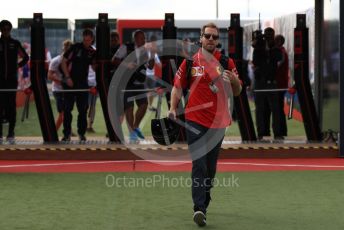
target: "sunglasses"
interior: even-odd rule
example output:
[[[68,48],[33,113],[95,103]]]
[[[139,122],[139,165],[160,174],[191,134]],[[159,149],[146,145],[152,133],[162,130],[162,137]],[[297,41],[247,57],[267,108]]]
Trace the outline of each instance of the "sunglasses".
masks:
[[[203,36],[204,37],[208,40],[209,40],[212,36],[213,40],[218,40],[219,39],[219,35],[209,34],[204,33]]]

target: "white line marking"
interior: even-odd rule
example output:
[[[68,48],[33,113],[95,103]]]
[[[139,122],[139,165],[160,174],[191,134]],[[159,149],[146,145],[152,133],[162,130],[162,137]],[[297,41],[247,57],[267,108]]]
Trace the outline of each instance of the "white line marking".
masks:
[[[105,161],[79,162],[73,162],[55,163],[48,163],[42,164],[44,163],[36,164],[27,164],[9,165],[0,165],[0,168],[6,168],[25,167],[36,167],[53,166],[57,166],[76,165],[83,165],[94,164],[98,164],[117,163],[132,163],[133,161],[131,160],[129,161]]]
[[[180,161],[158,160],[126,160],[120,161],[122,160],[118,161],[101,161],[79,162],[74,162],[52,163],[48,163],[26,164],[4,165],[0,165],[0,168],[5,168],[28,167],[36,167],[55,166],[59,166],[80,165],[103,164],[118,163],[132,163],[137,162],[160,163],[183,163],[181,164],[191,163],[191,161]],[[316,165],[308,164],[310,165],[302,164],[279,164],[267,163],[237,162],[218,162],[218,165],[238,165],[255,166],[278,167],[298,167],[321,168],[344,168],[344,165]]]
[[[192,161],[182,161],[174,160],[176,161],[170,160],[136,160],[136,162],[142,162],[157,163],[184,163],[182,164],[188,163],[192,163]]]
[[[240,165],[257,166],[263,166],[280,167],[303,167],[320,168],[344,168],[344,165],[340,166],[332,165],[313,165],[295,164],[279,164],[261,163],[249,163],[231,162],[220,162],[217,164],[228,165]]]

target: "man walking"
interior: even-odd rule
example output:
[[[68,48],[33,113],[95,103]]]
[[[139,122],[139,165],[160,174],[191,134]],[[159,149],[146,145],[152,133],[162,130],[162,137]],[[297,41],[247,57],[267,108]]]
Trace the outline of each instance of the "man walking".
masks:
[[[215,175],[218,156],[225,132],[225,128],[231,124],[231,118],[228,105],[228,94],[232,90],[234,96],[238,96],[241,91],[241,85],[233,60],[222,55],[216,48],[219,41],[219,29],[214,23],[209,23],[203,26],[200,39],[201,47],[196,54],[193,55],[192,68],[188,72],[187,61],[183,61],[175,77],[174,84],[171,94],[171,107],[168,114],[171,119],[176,119],[177,106],[182,95],[183,88],[189,88],[190,90],[187,104],[185,110],[186,128],[187,140],[192,160],[192,195],[194,206],[194,212],[193,219],[196,224],[200,226],[206,226],[206,212],[211,199],[210,192]]]

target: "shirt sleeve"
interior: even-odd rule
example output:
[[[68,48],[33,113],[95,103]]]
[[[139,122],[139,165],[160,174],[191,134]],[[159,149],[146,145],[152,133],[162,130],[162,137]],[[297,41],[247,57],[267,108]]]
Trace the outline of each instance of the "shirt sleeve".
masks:
[[[49,70],[54,71],[58,71],[59,62],[59,58],[53,58],[50,63],[49,66]]]
[[[183,60],[183,61],[178,70],[175,76],[174,81],[174,87],[179,88],[186,88],[187,84],[187,80],[186,60]]]
[[[116,52],[113,57],[113,59],[115,58],[122,59],[126,56],[127,52],[127,47],[125,45],[121,45]]]
[[[232,58],[229,58],[228,61],[228,70],[234,70],[238,75],[238,72],[236,68],[235,64]]]
[[[236,73],[238,78],[239,78],[239,74],[236,67],[233,59],[229,58],[228,63],[228,70],[233,71]],[[243,85],[243,84],[242,80],[238,79],[240,80],[240,84]]]

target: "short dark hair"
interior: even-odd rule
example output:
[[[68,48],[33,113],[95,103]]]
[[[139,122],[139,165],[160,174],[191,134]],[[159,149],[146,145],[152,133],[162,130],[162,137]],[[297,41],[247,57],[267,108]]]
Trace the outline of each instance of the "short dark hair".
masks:
[[[268,27],[264,29],[264,32],[265,38],[268,42],[269,41],[273,42],[275,38],[275,30],[273,28],[269,27]]]
[[[11,29],[10,30],[12,29],[12,25],[10,21],[6,20],[2,20],[0,23],[0,27],[1,31],[5,26],[7,26]]]
[[[273,28],[269,27],[268,27],[264,29],[264,34],[268,33],[273,34],[275,33],[275,30]]]
[[[205,32],[205,29],[209,27],[210,28],[215,28],[217,30],[218,34],[220,33],[219,29],[215,23],[209,22],[211,23],[208,23],[204,25],[203,26],[201,30],[201,34],[202,36]]]
[[[143,34],[145,37],[145,35],[144,31],[143,31],[139,29],[137,30],[135,30],[133,34],[133,38],[137,38],[135,37],[139,34]]]
[[[119,33],[116,31],[112,31],[110,34],[110,38],[119,38]]]
[[[92,30],[87,28],[88,29],[84,29],[82,34],[84,38],[86,36],[94,37],[94,35]]]
[[[285,39],[283,35],[279,34],[275,36],[275,40],[279,41],[281,45],[284,45],[285,41]]]

